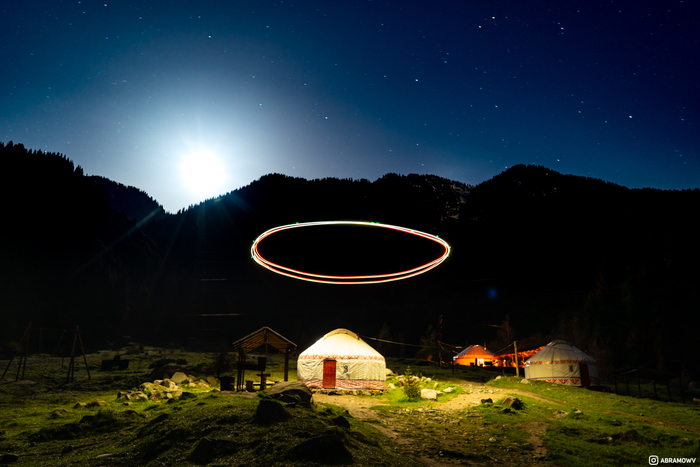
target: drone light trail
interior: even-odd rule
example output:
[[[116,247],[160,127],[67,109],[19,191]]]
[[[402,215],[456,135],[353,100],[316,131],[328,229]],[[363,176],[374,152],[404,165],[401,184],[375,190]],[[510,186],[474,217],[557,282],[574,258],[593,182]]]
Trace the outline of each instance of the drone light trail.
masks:
[[[424,273],[436,267],[444,261],[449,255],[451,247],[445,241],[434,235],[403,227],[373,222],[353,221],[320,221],[285,225],[273,228],[261,234],[254,242],[251,248],[251,256],[260,265],[276,273],[300,280],[329,284],[353,285],[360,284],[371,284],[402,280]],[[392,230],[423,238],[439,244],[444,250],[438,257],[422,265],[401,271],[379,274],[355,275],[330,275],[304,271],[275,263],[263,257],[259,250],[260,242],[271,235],[287,230],[307,227],[328,226],[334,225],[349,226],[364,226]]]

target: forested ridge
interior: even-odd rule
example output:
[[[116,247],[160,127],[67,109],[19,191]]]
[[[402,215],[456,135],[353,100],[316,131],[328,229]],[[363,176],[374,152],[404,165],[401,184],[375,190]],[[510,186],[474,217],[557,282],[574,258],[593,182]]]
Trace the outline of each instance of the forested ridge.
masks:
[[[700,207],[700,190],[630,189],[600,180],[563,174],[538,166],[515,166],[474,187],[435,176],[389,174],[375,181],[327,178],[313,181],[276,174],[266,175],[244,187],[170,215],[145,192],[101,177],[87,176],[64,155],[30,150],[12,142],[0,145],[6,222],[2,235],[2,296],[5,324],[0,332],[3,353],[17,340],[29,320],[41,326],[65,327],[79,324],[95,346],[124,339],[151,340],[187,345],[231,341],[260,327],[268,325],[304,347],[334,327],[347,327],[361,334],[408,342],[435,342],[441,314],[443,318],[442,341],[459,345],[484,342],[495,351],[517,338],[523,347],[535,347],[556,339],[566,339],[592,354],[607,371],[634,366],[669,369],[698,368],[691,358],[699,322],[697,226]],[[250,243],[266,229],[287,223],[347,219],[374,221],[405,226],[439,235],[450,243],[453,251],[445,264],[420,277],[385,285],[342,287],[306,283],[279,276],[257,266],[250,258]],[[399,355],[415,352],[402,346],[384,346],[383,352]]]

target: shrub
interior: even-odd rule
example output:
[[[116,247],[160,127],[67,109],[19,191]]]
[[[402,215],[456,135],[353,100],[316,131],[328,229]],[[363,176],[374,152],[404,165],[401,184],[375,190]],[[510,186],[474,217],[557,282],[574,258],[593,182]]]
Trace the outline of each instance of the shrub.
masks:
[[[415,400],[420,399],[420,378],[414,376],[411,370],[409,365],[405,371],[404,375],[402,388],[406,396],[409,400]]]

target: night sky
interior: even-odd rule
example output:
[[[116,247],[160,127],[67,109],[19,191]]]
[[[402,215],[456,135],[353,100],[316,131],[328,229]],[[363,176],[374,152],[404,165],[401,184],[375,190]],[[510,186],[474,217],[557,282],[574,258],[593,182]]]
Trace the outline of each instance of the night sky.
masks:
[[[91,175],[100,175],[147,192],[171,212],[241,187],[272,171],[300,177],[378,178],[387,172],[433,174],[475,185],[518,163],[543,165],[560,172],[599,178],[626,186],[677,189],[700,187],[700,132],[698,128],[698,80],[700,9],[697,1],[622,2],[582,1],[533,2],[513,1],[220,1],[10,0],[1,3],[0,141],[22,143],[29,148],[63,153]]]

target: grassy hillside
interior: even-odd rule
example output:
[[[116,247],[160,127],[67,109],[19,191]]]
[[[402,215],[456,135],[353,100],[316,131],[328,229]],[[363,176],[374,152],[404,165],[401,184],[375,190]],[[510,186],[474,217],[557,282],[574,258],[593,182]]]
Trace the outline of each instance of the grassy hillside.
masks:
[[[82,360],[77,360],[74,383],[66,383],[67,366],[61,366],[61,359],[32,355],[25,370],[25,380],[15,384],[15,362],[0,386],[0,455],[17,454],[16,465],[234,465],[322,465],[329,462],[360,465],[417,465],[415,458],[428,465],[470,462],[485,465],[541,464],[569,466],[598,465],[645,465],[650,454],[666,457],[700,457],[700,408],[690,403],[665,402],[542,383],[522,384],[521,379],[479,369],[423,367],[410,360],[389,359],[388,366],[398,373],[404,373],[407,366],[427,377],[421,386],[443,391],[437,402],[409,401],[399,386],[381,396],[328,396],[308,407],[299,404],[284,407],[288,417],[276,422],[263,423],[255,416],[261,399],[256,393],[232,395],[203,383],[215,373],[216,354],[131,348],[132,354],[122,351],[122,359],[131,359],[127,371],[99,371],[100,361],[113,358],[114,351],[87,355],[92,379],[88,379]],[[143,383],[154,378],[159,369],[176,367],[189,373],[180,394],[173,398],[130,400],[124,394],[150,390]],[[330,457],[298,447],[317,437],[341,441]],[[350,399],[369,407],[369,415],[354,417],[340,407]],[[267,370],[273,380],[282,378],[282,359],[270,358]],[[518,397],[525,405],[509,409],[503,400],[509,394]],[[386,382],[398,386],[397,377]],[[391,440],[384,434],[395,433]],[[347,424],[338,421],[342,415]]]

